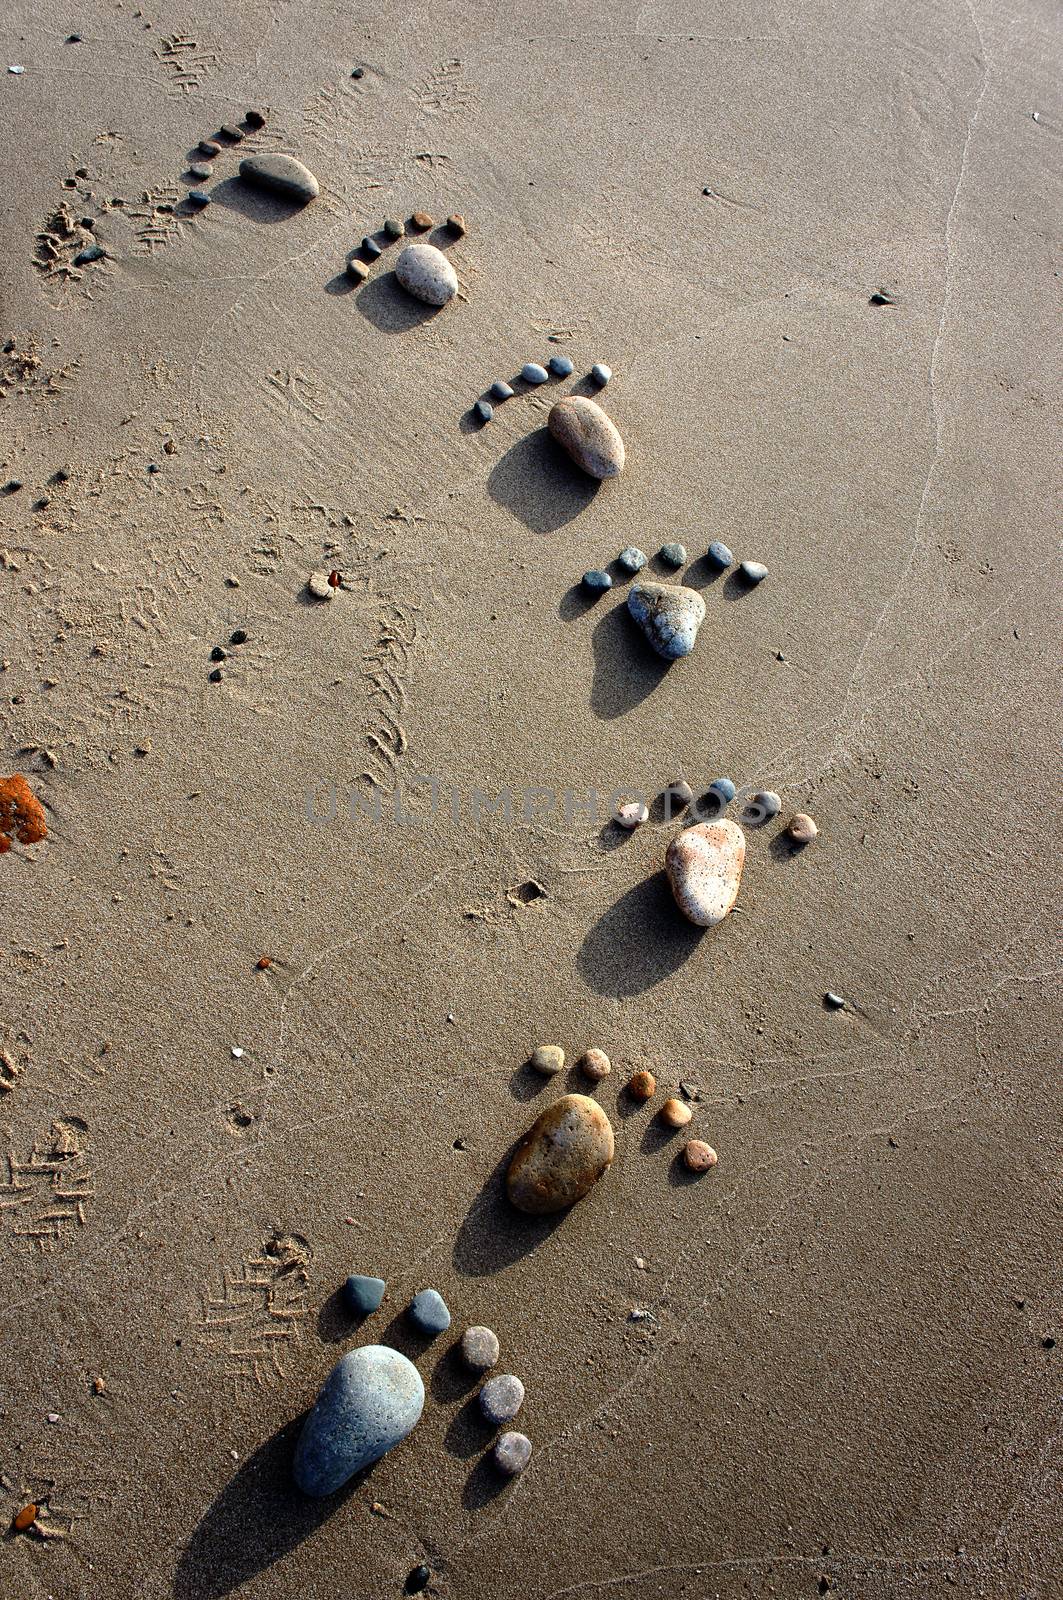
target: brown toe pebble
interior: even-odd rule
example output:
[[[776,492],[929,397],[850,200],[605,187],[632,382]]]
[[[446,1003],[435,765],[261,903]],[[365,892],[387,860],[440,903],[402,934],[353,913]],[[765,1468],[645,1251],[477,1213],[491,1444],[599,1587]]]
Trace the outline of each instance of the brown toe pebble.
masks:
[[[643,1069],[636,1072],[629,1081],[627,1087],[631,1096],[637,1100],[648,1101],[656,1091],[656,1081],[653,1075],[647,1070]]]
[[[582,1054],[576,1064],[583,1074],[594,1081],[600,1081],[611,1072],[611,1063],[606,1053],[598,1048],[591,1048]]]
[[[428,214],[422,211],[418,211],[413,213],[409,220],[411,224],[416,230],[424,231],[434,226],[434,219]]]
[[[37,1518],[39,1507],[34,1503],[29,1503],[21,1509],[13,1519],[13,1527],[16,1532],[22,1532],[31,1527]]]
[[[703,1173],[716,1165],[718,1160],[717,1154],[711,1146],[702,1140],[692,1139],[685,1146],[683,1152],[684,1162],[689,1170],[696,1173]]]
[[[667,1100],[661,1108],[659,1115],[666,1125],[674,1129],[678,1129],[688,1123],[692,1117],[692,1113],[688,1105],[680,1099],[674,1097]]]
[[[788,836],[796,843],[803,845],[809,843],[817,837],[818,831],[816,823],[809,815],[802,813],[797,813],[791,819],[787,827]]]
[[[451,214],[447,219],[447,226],[459,237],[464,235],[467,231],[465,218],[460,214]]]

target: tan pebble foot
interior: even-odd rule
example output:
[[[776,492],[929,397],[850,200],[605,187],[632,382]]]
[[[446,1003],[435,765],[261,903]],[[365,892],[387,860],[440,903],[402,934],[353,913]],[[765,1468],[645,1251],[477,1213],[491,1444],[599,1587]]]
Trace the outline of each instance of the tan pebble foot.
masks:
[[[692,1113],[688,1105],[679,1098],[674,1097],[667,1100],[661,1108],[659,1115],[664,1123],[670,1128],[677,1129],[689,1123],[692,1118]]]
[[[716,1165],[718,1161],[718,1155],[711,1146],[702,1140],[692,1139],[684,1146],[683,1157],[685,1164],[690,1171],[696,1173],[703,1173]]]

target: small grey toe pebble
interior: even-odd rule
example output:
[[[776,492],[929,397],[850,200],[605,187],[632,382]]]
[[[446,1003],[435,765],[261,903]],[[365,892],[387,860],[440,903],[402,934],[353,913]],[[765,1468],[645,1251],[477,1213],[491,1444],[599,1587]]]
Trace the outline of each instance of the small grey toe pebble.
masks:
[[[462,1337],[460,1346],[462,1359],[469,1371],[480,1372],[488,1371],[497,1364],[500,1352],[499,1341],[496,1334],[486,1326],[476,1325],[466,1329]]]
[[[505,1374],[488,1379],[480,1390],[479,1403],[482,1414],[488,1422],[499,1424],[512,1420],[519,1412],[525,1397],[524,1385],[516,1376]]]
[[[529,1463],[532,1452],[531,1441],[522,1433],[515,1431],[508,1431],[499,1437],[494,1446],[493,1457],[496,1467],[507,1476],[516,1476],[523,1472]]]

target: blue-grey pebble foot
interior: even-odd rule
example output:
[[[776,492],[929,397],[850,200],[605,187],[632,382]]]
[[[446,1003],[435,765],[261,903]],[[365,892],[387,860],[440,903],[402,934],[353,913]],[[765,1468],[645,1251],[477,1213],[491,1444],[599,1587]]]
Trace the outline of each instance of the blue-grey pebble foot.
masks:
[[[382,1301],[386,1287],[386,1281],[380,1278],[356,1273],[349,1275],[345,1282],[344,1293],[349,1309],[356,1314],[367,1314],[378,1309]]]
[[[515,391],[509,383],[500,379],[494,382],[491,387],[490,392],[491,397],[498,401],[504,401],[513,397]]]
[[[484,423],[488,422],[493,418],[494,412],[494,408],[487,399],[481,399],[476,402],[474,409],[477,416]]]
[[[714,541],[708,546],[707,556],[717,566],[722,569],[731,565],[734,559],[733,554],[729,547],[721,541]]]
[[[641,570],[647,563],[647,557],[642,550],[634,546],[628,546],[621,551],[617,558],[617,562],[626,572],[633,574]]]
[[[601,569],[591,569],[583,574],[582,581],[584,589],[593,594],[600,594],[612,588],[613,580],[609,573]]]
[[[659,558],[667,564],[674,567],[684,566],[688,559],[686,547],[682,543],[676,542],[670,542],[663,545],[658,552]]]
[[[574,369],[572,361],[565,355],[555,355],[549,358],[549,369],[556,377],[563,378],[571,375]]]
[[[336,1364],[325,1383],[305,1423],[296,1448],[293,1470],[297,1486],[307,1495],[318,1497],[334,1493],[355,1473],[371,1465],[409,1435],[422,1414],[425,1395],[423,1382],[415,1366],[403,1354],[386,1346],[370,1345],[348,1352]]]
[[[591,377],[600,387],[604,387],[611,380],[612,374],[612,369],[606,364],[599,362],[594,365],[591,370]]]
[[[409,1314],[411,1320],[417,1328],[426,1333],[437,1334],[443,1332],[450,1326],[451,1318],[450,1313],[441,1295],[435,1289],[424,1289],[416,1295],[410,1305]]]
[[[521,376],[524,381],[534,385],[545,383],[548,379],[548,374],[546,370],[540,363],[528,362],[521,368]]]
[[[524,1401],[525,1389],[520,1379],[510,1374],[503,1374],[488,1379],[480,1390],[479,1403],[482,1414],[489,1423],[500,1424],[512,1420],[518,1413]]]
[[[766,566],[759,562],[747,560],[740,563],[739,571],[744,579],[750,584],[755,585],[760,583],[769,574]]]

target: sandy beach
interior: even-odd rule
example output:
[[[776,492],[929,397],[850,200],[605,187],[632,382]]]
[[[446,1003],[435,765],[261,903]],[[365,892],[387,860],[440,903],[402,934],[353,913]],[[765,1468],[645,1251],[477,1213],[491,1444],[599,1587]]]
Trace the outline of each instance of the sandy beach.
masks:
[[[1043,0],[945,0],[907,5],[393,6],[227,2],[209,11],[40,0],[0,22],[4,249],[0,264],[0,777],[21,773],[47,814],[48,839],[0,855],[1,1522],[38,1507],[3,1543],[2,1600],[379,1600],[411,1589],[453,1600],[705,1600],[737,1596],[1052,1600],[1063,1571],[1058,947],[1061,16]],[[414,1432],[336,1495],[309,1500],[291,1482],[301,1423],[337,1358],[368,1342],[395,1345],[418,1366],[427,1400]],[[652,802],[679,776],[698,791],[720,776],[782,800],[773,822],[750,830],[735,911],[705,931],[679,915],[662,867],[682,823]],[[613,1166],[570,1211],[529,1218],[506,1201],[507,1158],[538,1113],[562,1092],[593,1093],[615,1130]],[[526,1390],[527,1471],[506,1480],[454,1343],[468,1324],[488,1325]],[[697,589],[706,611],[693,652],[667,664],[633,625],[617,554],[631,544],[651,558],[642,576]],[[550,408],[565,394],[594,396],[624,438],[625,472],[601,483],[577,469],[546,430]],[[426,212],[459,288],[439,310],[402,289],[384,222]],[[239,177],[240,161],[274,151],[297,156],[321,192],[296,205]],[[410,1297],[432,1286],[454,1320],[435,1340],[410,1328]],[[359,1323],[341,1294],[352,1271],[386,1279],[383,1306]],[[755,586],[707,559],[712,540],[769,570]],[[616,799],[646,797],[651,818],[628,834],[608,820]],[[719,1165],[695,1178],[680,1156],[688,1134],[712,1144]],[[596,1089],[572,1065],[592,1046],[613,1062]],[[793,850],[784,825],[796,811],[816,819],[817,840]],[[537,387],[516,375],[555,356],[574,370]],[[527,1066],[544,1041],[567,1052],[555,1079]],[[515,388],[485,424],[472,411],[498,379]],[[685,1131],[661,1125],[666,1094],[691,1106]],[[659,1085],[645,1105],[624,1090],[640,1068]],[[655,554],[673,540],[689,559],[671,574]],[[615,578],[598,599],[579,580],[597,567]]]

